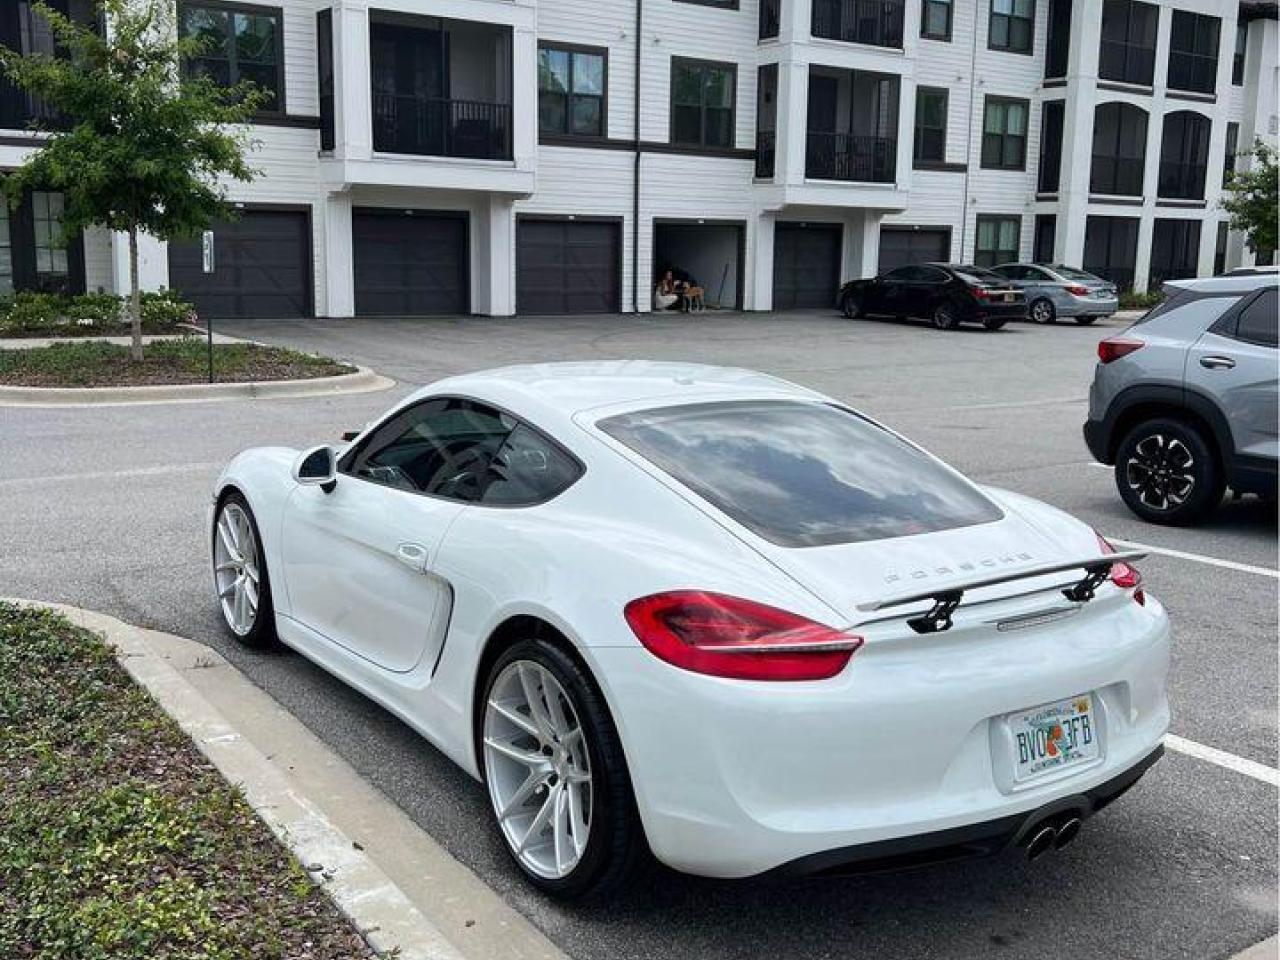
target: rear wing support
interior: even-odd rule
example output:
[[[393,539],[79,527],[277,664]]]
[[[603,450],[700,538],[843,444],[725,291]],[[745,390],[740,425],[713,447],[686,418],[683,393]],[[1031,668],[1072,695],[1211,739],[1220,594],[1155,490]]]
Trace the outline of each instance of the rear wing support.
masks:
[[[1084,604],[1095,598],[1097,589],[1109,578],[1113,564],[1131,562],[1144,558],[1146,554],[1140,551],[1123,551],[1102,556],[1031,567],[1018,571],[977,578],[951,586],[896,596],[859,605],[860,611],[873,612],[930,600],[934,603],[928,612],[909,618],[907,623],[916,632],[924,634],[941,632],[951,628],[953,612],[962,604],[966,591],[1083,568],[1085,575],[1082,579],[1068,582],[1057,587],[1069,601]]]

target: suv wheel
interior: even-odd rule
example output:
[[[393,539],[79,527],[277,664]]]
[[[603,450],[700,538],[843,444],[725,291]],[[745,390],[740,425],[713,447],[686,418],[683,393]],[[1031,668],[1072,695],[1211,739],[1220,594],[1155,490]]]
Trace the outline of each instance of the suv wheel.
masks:
[[[1189,524],[1201,520],[1218,505],[1224,492],[1225,482],[1210,445],[1200,430],[1184,422],[1165,417],[1140,423],[1125,436],[1117,451],[1115,477],[1118,491],[1128,507],[1141,518],[1149,522],[1167,524]]]

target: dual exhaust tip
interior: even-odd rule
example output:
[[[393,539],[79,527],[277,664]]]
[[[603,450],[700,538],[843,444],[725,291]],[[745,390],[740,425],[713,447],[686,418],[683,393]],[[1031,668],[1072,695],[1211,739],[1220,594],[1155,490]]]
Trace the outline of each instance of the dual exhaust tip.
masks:
[[[1079,834],[1082,824],[1081,818],[1073,814],[1053,820],[1046,820],[1032,827],[1027,834],[1028,838],[1024,845],[1028,860],[1035,860],[1051,850],[1061,850],[1075,839]]]

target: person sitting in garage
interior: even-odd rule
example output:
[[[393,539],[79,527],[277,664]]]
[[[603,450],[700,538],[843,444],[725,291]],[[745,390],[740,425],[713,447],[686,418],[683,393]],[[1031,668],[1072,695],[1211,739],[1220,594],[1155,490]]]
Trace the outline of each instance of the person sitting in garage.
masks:
[[[667,269],[655,288],[653,298],[653,309],[656,311],[675,310],[680,308],[682,298],[679,285],[676,281],[672,270]]]

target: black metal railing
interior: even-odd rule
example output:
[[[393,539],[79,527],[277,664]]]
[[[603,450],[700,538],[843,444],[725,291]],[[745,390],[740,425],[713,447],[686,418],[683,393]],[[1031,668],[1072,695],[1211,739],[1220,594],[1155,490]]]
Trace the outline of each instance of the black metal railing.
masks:
[[[373,147],[380,152],[499,160],[512,158],[511,120],[511,104],[482,101],[374,93],[373,98]]]
[[[867,182],[895,182],[897,141],[889,138],[809,131],[807,135],[805,174],[807,178]]]
[[[775,151],[776,135],[774,131],[757,131],[756,139],[755,176],[759,178],[773,178],[775,170]]]
[[[1154,77],[1155,51],[1153,46],[1118,41],[1102,40],[1100,44],[1099,75],[1102,79],[1147,86],[1152,85]]]
[[[779,35],[780,25],[780,6],[781,0],[760,0],[759,11],[759,40],[775,38]]]
[[[894,48],[902,48],[905,4],[900,0],[813,0],[811,31],[815,37]]]
[[[65,115],[51,109],[38,98],[15,85],[7,79],[0,77],[0,129],[14,130],[41,129],[65,129],[71,124]]]
[[[1141,196],[1142,192],[1145,161],[1140,158],[1129,158],[1098,154],[1093,154],[1090,181],[1090,192],[1096,194],[1123,196]]]
[[[1207,164],[1203,162],[1190,162],[1161,160],[1159,168],[1158,196],[1162,198],[1204,200],[1204,194]]]

